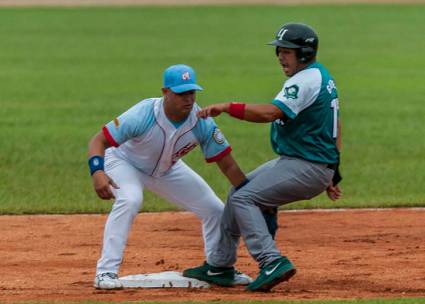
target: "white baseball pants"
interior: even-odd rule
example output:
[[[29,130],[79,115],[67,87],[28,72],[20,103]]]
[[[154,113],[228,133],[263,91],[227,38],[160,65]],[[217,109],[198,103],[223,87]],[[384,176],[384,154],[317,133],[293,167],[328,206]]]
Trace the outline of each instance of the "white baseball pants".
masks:
[[[143,202],[143,191],[145,187],[176,205],[194,213],[201,219],[204,243],[204,247],[206,258],[211,254],[220,237],[220,222],[224,207],[222,202],[204,180],[180,159],[164,176],[155,178],[145,174],[114,153],[112,149],[108,149],[105,158],[105,172],[121,188],[113,190],[116,199],[107,220],[104,231],[103,246],[101,257],[97,263],[96,274],[108,272],[118,273],[131,226]]]

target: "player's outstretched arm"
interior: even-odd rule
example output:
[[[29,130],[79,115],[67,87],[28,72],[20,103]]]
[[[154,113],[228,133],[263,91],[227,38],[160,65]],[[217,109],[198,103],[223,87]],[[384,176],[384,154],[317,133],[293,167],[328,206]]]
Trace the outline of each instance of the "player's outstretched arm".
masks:
[[[213,104],[201,109],[201,110],[197,112],[197,117],[199,118],[203,118],[205,119],[209,117],[215,117],[219,115],[223,112],[227,112],[228,104],[226,103],[222,103],[218,104]]]
[[[248,121],[253,122],[271,122],[277,119],[286,119],[286,118],[282,111],[276,106],[272,104],[253,104],[237,103],[234,102],[230,103],[226,103],[216,104],[210,105],[202,109],[197,113],[198,117],[204,118],[217,116],[224,112],[228,113],[229,115],[239,119]]]
[[[89,160],[90,172],[92,176],[92,180],[94,188],[98,196],[102,199],[108,200],[114,198],[114,196],[110,187],[111,186],[117,189],[119,188],[115,183],[109,176],[105,174],[103,164],[103,160],[105,151],[110,145],[103,133],[104,132],[99,132],[92,138],[89,144],[89,149],[88,154]]]

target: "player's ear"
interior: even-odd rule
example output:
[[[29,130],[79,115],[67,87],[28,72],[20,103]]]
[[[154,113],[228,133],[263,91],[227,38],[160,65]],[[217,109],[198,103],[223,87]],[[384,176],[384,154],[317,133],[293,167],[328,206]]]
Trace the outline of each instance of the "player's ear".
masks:
[[[167,88],[161,88],[162,94],[165,95],[169,92],[169,89]]]

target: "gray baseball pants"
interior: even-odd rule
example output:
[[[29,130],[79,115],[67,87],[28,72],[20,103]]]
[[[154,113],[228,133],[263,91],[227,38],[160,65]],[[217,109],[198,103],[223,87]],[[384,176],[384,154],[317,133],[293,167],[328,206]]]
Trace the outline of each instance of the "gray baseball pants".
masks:
[[[235,265],[240,236],[242,236],[250,254],[259,263],[260,269],[282,256],[270,234],[259,206],[274,207],[301,200],[311,199],[324,191],[331,182],[334,171],[328,168],[326,164],[319,164],[296,158],[281,156],[262,165],[247,175],[249,183],[237,191],[232,190],[228,197],[221,222],[220,232],[221,232],[220,240],[217,247],[209,257],[207,262],[212,266],[221,267],[229,267]]]

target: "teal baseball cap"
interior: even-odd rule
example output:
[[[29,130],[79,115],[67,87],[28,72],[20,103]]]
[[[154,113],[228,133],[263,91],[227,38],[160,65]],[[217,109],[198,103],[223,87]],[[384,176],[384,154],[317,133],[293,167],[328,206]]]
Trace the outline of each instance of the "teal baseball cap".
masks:
[[[196,90],[203,90],[203,88],[196,83],[196,74],[194,70],[189,66],[182,64],[176,64],[178,65],[173,65],[167,68],[164,72],[163,78],[163,82],[164,88],[169,88],[175,93],[179,94],[187,91]]]

